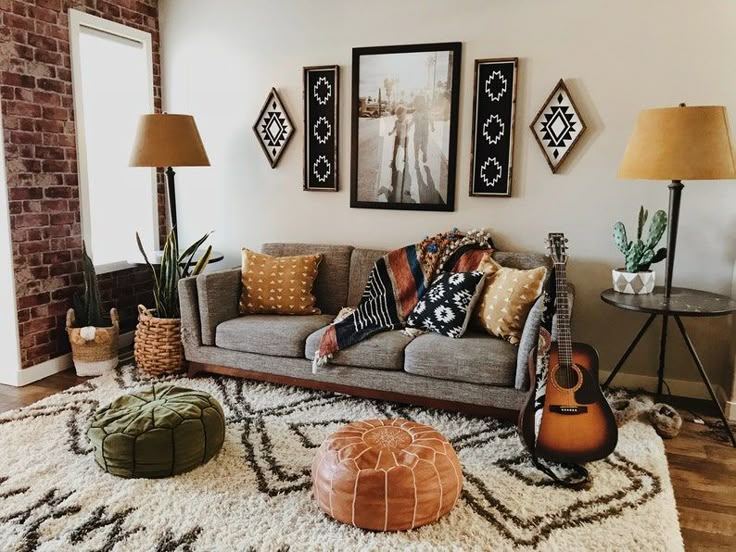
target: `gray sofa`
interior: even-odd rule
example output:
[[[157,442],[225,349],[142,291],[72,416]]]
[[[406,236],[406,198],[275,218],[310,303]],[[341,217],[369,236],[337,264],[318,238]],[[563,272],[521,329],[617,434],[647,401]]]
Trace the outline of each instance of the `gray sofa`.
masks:
[[[317,302],[323,314],[311,316],[263,315],[239,316],[238,303],[241,288],[239,268],[208,273],[182,280],[179,285],[184,349],[190,373],[210,372],[347,393],[354,395],[464,411],[475,414],[511,417],[521,408],[529,383],[526,359],[536,340],[542,308],[541,298],[532,308],[518,347],[478,331],[470,331],[458,340],[430,333],[411,338],[398,331],[380,333],[335,355],[330,364],[312,373],[312,359],[322,334],[342,306],[357,306],[374,261],[387,252],[346,246],[285,243],[263,245],[263,253],[276,256],[322,253],[324,257],[314,287]],[[494,258],[503,265],[518,268],[529,268],[551,264],[546,256],[534,253],[494,252]]]

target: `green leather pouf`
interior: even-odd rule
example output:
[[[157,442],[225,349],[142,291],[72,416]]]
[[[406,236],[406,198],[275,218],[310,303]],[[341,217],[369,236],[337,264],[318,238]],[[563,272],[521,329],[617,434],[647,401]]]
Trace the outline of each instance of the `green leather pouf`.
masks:
[[[217,400],[205,392],[169,385],[155,384],[150,387],[118,398],[107,406],[97,411],[93,417],[87,434],[94,449],[96,462],[106,471],[117,476],[129,478],[160,478],[183,473],[207,462],[220,450],[224,441],[225,430],[223,410]]]

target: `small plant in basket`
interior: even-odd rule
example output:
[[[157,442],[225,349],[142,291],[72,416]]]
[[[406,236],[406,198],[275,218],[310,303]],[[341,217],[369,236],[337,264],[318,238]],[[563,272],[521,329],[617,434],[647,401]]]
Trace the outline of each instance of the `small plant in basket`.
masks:
[[[94,265],[83,244],[82,255],[84,286],[83,291],[73,296],[73,308],[68,309],[66,317],[66,330],[71,344],[73,361],[78,376],[97,376],[114,369],[118,363],[119,320],[117,310],[113,307],[110,312],[110,317],[107,321],[103,314],[101,297]]]
[[[209,246],[195,264],[194,260],[198,250],[210,236],[211,232],[207,233],[180,254],[176,236],[173,228],[166,239],[160,263],[154,266],[150,261],[138,233],[136,236],[138,247],[152,273],[155,308],[153,312],[144,306],[139,304],[139,320],[135,334],[134,353],[136,364],[140,369],[155,375],[175,372],[181,369],[184,363],[181,333],[180,306],[178,292],[178,281],[184,278],[197,275],[208,265],[213,248]]]

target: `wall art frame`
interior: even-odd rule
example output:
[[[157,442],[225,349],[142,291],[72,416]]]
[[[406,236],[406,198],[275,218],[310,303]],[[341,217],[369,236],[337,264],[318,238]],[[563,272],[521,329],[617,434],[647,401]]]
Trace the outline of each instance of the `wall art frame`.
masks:
[[[475,59],[472,137],[469,195],[480,197],[509,197],[512,193],[515,119],[516,113],[516,96],[518,77],[518,56],[508,58]]]
[[[308,191],[338,191],[339,185],[338,157],[339,135],[339,65],[324,65],[303,67],[304,127],[304,175],[303,190]]]
[[[352,61],[351,142],[351,207],[407,210],[454,211],[462,45],[458,42],[353,48]]]
[[[585,133],[587,126],[578,108],[563,79],[560,79],[529,126],[552,172],[556,173]]]
[[[254,132],[263,151],[270,163],[272,168],[276,167],[291,139],[295,130],[287,111],[275,88],[271,88],[256,121],[253,126]]]

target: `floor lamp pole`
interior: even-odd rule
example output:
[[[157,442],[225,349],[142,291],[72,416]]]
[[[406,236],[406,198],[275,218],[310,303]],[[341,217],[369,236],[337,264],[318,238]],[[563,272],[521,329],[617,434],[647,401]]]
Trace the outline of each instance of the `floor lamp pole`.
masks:
[[[680,180],[673,180],[669,185],[669,219],[668,230],[666,266],[665,293],[666,299],[671,296],[673,273],[675,258],[681,196],[682,190],[684,186]]]
[[[176,208],[175,187],[175,173],[172,167],[169,166],[166,170],[168,203],[169,211],[171,219],[172,228],[178,244],[178,232]]]

